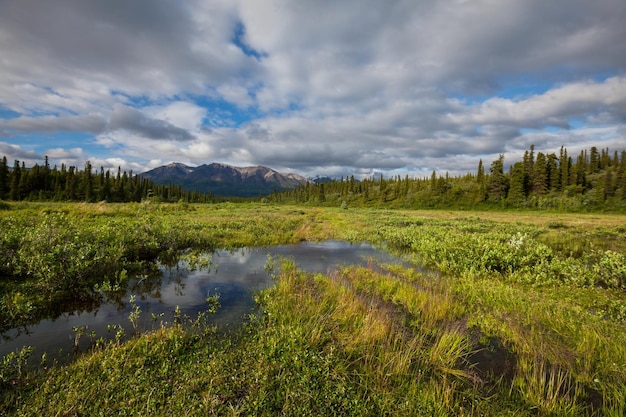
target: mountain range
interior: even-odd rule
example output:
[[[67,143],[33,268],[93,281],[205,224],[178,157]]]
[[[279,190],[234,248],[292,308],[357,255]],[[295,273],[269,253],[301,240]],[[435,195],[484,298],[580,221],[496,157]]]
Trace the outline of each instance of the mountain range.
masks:
[[[203,193],[209,193],[218,196],[256,197],[262,195],[268,195],[274,191],[282,191],[296,188],[309,182],[305,177],[291,173],[284,174],[263,166],[239,167],[218,163],[205,164],[195,167],[191,167],[181,163],[173,163],[147,171],[139,175],[152,181],[156,184],[167,185],[171,184],[178,185],[187,190]]]

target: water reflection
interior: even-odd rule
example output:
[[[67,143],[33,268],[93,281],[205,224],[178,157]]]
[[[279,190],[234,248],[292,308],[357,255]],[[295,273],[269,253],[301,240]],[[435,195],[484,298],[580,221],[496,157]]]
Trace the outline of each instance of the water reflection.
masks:
[[[23,346],[30,345],[36,348],[35,355],[41,355],[44,351],[58,358],[60,351],[72,352],[77,333],[72,329],[82,328],[91,338],[85,335],[80,338],[79,349],[86,349],[93,340],[93,336],[111,339],[115,336],[106,326],[119,324],[124,327],[126,334],[131,334],[133,330],[129,317],[132,308],[128,301],[131,295],[135,295],[135,303],[141,310],[139,328],[147,330],[160,325],[160,321],[173,322],[175,306],[180,308],[181,314],[194,318],[199,311],[207,310],[206,299],[208,295],[219,294],[220,308],[210,321],[226,329],[238,326],[255,309],[253,294],[272,285],[272,277],[264,270],[268,254],[294,259],[299,268],[311,272],[327,273],[340,265],[365,265],[370,258],[383,262],[394,262],[393,257],[366,244],[349,244],[338,240],[319,243],[304,242],[296,245],[285,245],[263,248],[248,248],[235,251],[218,251],[213,253],[213,261],[211,269],[191,270],[182,262],[173,266],[161,266],[159,274],[145,274],[131,280],[123,291],[100,293],[102,303],[93,303],[78,310],[73,306],[71,311],[59,312],[64,306],[58,306],[59,311],[37,324],[3,333],[3,339],[0,343],[0,357]]]

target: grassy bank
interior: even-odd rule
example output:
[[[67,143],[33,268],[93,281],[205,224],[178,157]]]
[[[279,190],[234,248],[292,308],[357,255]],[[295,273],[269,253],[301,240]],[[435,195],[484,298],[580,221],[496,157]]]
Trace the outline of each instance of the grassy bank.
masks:
[[[140,207],[135,205],[63,206],[72,222],[97,225],[106,218],[112,233],[121,225],[142,225],[140,210],[148,210],[154,225],[176,224],[176,231],[153,236],[162,254],[170,246],[162,244],[164,236],[176,236],[168,242],[202,248],[281,243],[331,238],[384,245],[411,260],[414,266],[346,267],[331,275],[301,273],[290,260],[278,261],[275,287],[256,295],[264,311],[239,332],[224,337],[198,319],[188,320],[121,343],[102,345],[65,367],[46,364],[47,369],[21,370],[18,356],[5,360],[0,376],[3,404],[0,413],[12,415],[430,415],[500,416],[565,415],[623,416],[626,411],[626,262],[626,220],[624,216],[417,211],[352,210],[241,205]],[[42,215],[43,206],[2,211],[3,221]],[[80,233],[89,228],[75,226]],[[192,233],[183,230],[196,225]]]

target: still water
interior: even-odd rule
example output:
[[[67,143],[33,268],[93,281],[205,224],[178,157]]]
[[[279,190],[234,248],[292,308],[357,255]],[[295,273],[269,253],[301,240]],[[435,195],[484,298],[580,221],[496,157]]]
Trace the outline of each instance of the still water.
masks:
[[[211,316],[211,322],[216,324],[222,329],[234,328],[240,325],[247,315],[256,311],[252,294],[273,285],[272,277],[264,269],[269,255],[286,257],[294,260],[299,268],[305,271],[327,273],[342,265],[366,265],[369,259],[385,263],[398,263],[398,259],[367,244],[353,244],[337,241],[327,241],[320,243],[305,242],[294,245],[284,245],[260,248],[247,248],[234,251],[217,251],[212,254],[213,262],[209,269],[191,271],[183,266],[161,267],[158,279],[148,285],[141,285],[145,277],[132,279],[125,295],[117,300],[108,300],[89,311],[69,311],[56,318],[43,320],[37,324],[3,333],[0,342],[0,357],[24,346],[35,346],[34,358],[44,353],[61,360],[74,350],[76,333],[73,329],[83,327],[85,331],[78,344],[79,351],[86,349],[91,343],[89,332],[97,338],[113,339],[116,333],[107,329],[111,325],[121,325],[128,336],[134,331],[128,316],[132,307],[128,300],[134,295],[135,303],[141,311],[138,329],[147,330],[159,326],[161,322],[172,322],[177,305],[182,315],[195,318],[198,312],[207,310],[206,295],[219,294],[220,307],[216,314]]]

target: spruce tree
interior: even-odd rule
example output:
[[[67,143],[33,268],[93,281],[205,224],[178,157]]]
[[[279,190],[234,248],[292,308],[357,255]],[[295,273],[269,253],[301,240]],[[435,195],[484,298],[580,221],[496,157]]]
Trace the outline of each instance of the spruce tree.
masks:
[[[92,173],[92,166],[89,160],[85,164],[85,168],[83,172],[83,183],[85,199],[86,202],[93,202],[95,198],[94,191],[94,186],[93,181],[94,181]]]
[[[18,184],[18,199],[21,200],[25,199],[30,194],[31,188],[30,174],[26,169],[25,163],[23,160],[21,164],[19,183]]]
[[[507,200],[512,203],[517,204],[522,202],[526,200],[525,187],[525,168],[523,162],[516,162],[513,166],[511,171],[510,184]]]
[[[537,155],[536,162],[535,162],[531,179],[532,183],[531,186],[533,195],[542,195],[547,193],[548,187],[548,177],[547,162],[544,154],[540,152]]]
[[[9,189],[9,170],[6,156],[3,156],[2,160],[0,160],[0,200],[6,199],[8,197]]]
[[[476,179],[476,181],[480,184],[484,183],[485,175],[483,163],[481,158],[479,161]]]
[[[324,187],[324,183],[320,183],[318,187],[318,202],[320,203],[324,203],[326,200],[325,192]]]
[[[493,161],[490,168],[490,173],[487,186],[488,199],[492,201],[501,201],[506,197],[508,189],[508,182],[506,177],[504,174],[504,155],[501,154],[498,159]]]
[[[11,173],[11,181],[10,185],[9,198],[14,201],[18,201],[20,198],[19,188],[21,173],[19,160],[15,160],[13,169]]]
[[[559,177],[559,190],[561,191],[565,190],[570,183],[570,174],[569,170],[570,162],[567,154],[567,150],[562,146],[560,150],[559,163],[560,176]]]
[[[591,147],[590,151],[589,168],[590,173],[597,173],[600,169],[601,161],[601,157],[596,147],[594,146],[595,147]]]

